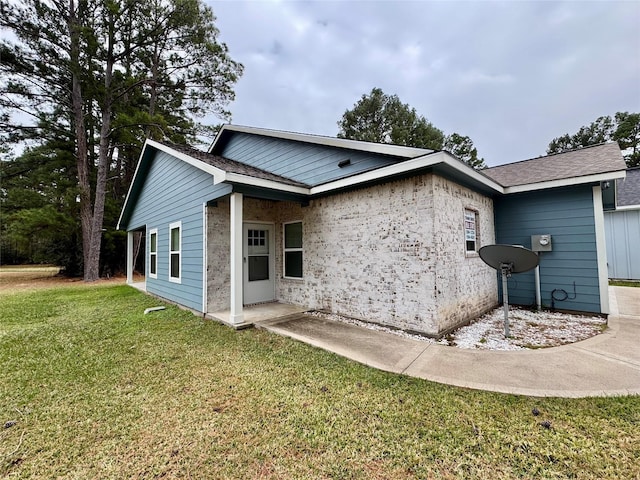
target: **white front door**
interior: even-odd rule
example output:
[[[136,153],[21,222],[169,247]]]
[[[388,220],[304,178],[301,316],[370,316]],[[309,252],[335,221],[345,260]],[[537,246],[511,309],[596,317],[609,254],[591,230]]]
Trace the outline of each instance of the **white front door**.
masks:
[[[275,282],[273,224],[256,224],[244,223],[243,228],[243,304],[250,304],[275,300]]]

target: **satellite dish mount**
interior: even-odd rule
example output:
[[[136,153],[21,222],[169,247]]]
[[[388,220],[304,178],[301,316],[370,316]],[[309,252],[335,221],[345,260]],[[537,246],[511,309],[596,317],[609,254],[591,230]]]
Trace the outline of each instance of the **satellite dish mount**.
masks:
[[[488,265],[496,270],[500,271],[502,279],[502,286],[504,317],[504,332],[505,338],[509,336],[509,322],[508,315],[509,309],[507,279],[514,273],[519,273],[528,271],[534,268],[538,265],[538,256],[532,251],[521,246],[511,245],[487,245],[479,249],[479,254],[482,260]]]

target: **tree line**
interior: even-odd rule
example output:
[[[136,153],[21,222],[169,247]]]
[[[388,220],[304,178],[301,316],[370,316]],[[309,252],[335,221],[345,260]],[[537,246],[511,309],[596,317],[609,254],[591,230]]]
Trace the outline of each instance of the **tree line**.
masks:
[[[243,66],[231,58],[227,46],[220,41],[213,11],[200,0],[26,0],[22,2],[0,0],[0,27],[12,35],[0,41],[0,241],[0,263],[52,263],[62,266],[68,275],[82,275],[87,282],[123,268],[126,234],[114,230],[145,139],[169,140],[181,144],[196,144],[203,138],[212,137],[218,126],[202,125],[202,117],[213,114],[222,122],[230,121],[229,103],[234,99],[234,86],[243,72]],[[478,170],[486,165],[469,137],[458,133],[445,134],[409,105],[375,87],[359,99],[338,121],[338,137],[448,151]],[[640,114],[618,113],[613,117],[602,117],[573,135],[560,136],[548,145],[551,153],[616,139],[624,149],[629,166],[638,164]],[[10,145],[27,145],[16,157],[11,155]]]
[[[640,166],[640,113],[618,112],[613,116],[601,116],[588,125],[580,127],[576,133],[572,135],[568,133],[554,139],[548,144],[547,154],[559,153],[612,141],[617,141],[623,153],[628,168]]]
[[[484,158],[480,158],[471,138],[457,133],[446,135],[412,107],[401,102],[397,95],[388,95],[378,88],[373,88],[371,92],[362,96],[351,109],[346,110],[338,123],[339,128],[338,137],[364,141],[368,141],[448,151],[475,169],[486,168]],[[547,154],[560,153],[612,141],[618,141],[628,168],[640,166],[640,113],[618,112],[613,116],[601,116],[588,125],[579,128],[575,134],[565,134],[550,141],[546,150]]]
[[[475,169],[480,169],[485,167],[484,159],[478,157],[478,153],[470,137],[455,133],[448,135],[428,121],[423,115],[418,114],[415,108],[401,102],[398,96],[385,94],[380,88],[373,88],[369,94],[365,94],[356,102],[352,108],[345,111],[342,117],[338,122],[339,130],[337,137],[341,138],[422,148],[436,150],[446,150]]]
[[[14,36],[0,41],[0,140],[3,145],[26,143],[29,147],[17,158],[1,163],[1,250],[3,263],[47,261],[64,266],[69,274],[82,273],[85,280],[92,281],[100,277],[100,266],[107,267],[122,257],[122,236],[113,229],[135,169],[144,138],[165,139],[180,143],[192,143],[212,129],[197,121],[207,114],[214,114],[224,121],[231,119],[227,107],[234,96],[233,87],[244,68],[230,57],[227,46],[219,40],[213,10],[198,0],[0,0],[0,27]]]

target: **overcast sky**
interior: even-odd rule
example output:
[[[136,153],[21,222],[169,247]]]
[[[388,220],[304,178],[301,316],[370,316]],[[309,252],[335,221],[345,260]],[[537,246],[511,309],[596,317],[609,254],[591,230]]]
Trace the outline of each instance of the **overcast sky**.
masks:
[[[614,2],[513,2],[347,1],[343,2],[209,1],[217,18],[217,25],[233,59],[244,64],[246,71],[236,87],[236,101],[230,106],[235,124],[333,136],[338,133],[337,120],[363,95],[378,87],[413,107],[446,134],[455,132],[470,136],[487,164],[491,166],[543,155],[550,140],[565,133],[573,133],[602,115],[612,115],[619,111],[640,112],[640,1]]]

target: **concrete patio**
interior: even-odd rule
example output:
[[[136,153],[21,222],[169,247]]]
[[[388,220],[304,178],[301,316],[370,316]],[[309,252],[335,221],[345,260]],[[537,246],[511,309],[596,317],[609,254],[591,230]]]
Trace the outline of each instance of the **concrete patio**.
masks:
[[[535,396],[578,397],[640,394],[640,288],[624,287],[610,287],[611,313],[607,330],[601,334],[586,340],[567,345],[543,349],[511,352],[468,350],[425,342],[302,314],[287,316],[283,318],[259,321],[255,326],[278,334],[287,336],[382,370],[398,373],[456,386],[499,392]]]

